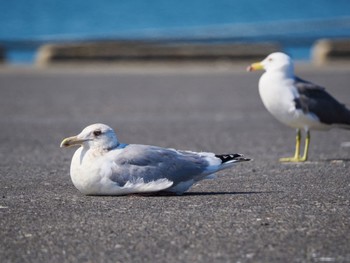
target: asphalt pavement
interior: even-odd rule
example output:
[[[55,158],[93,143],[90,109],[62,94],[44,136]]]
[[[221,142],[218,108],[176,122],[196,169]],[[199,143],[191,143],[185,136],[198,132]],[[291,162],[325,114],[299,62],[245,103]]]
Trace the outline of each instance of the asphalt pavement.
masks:
[[[265,110],[260,100],[257,86],[260,73],[247,73],[243,69],[188,70],[180,67],[166,70],[120,70],[116,68],[80,69],[74,67],[47,70],[43,69],[0,69],[0,262],[7,262],[251,262],[350,262],[350,146],[350,131],[311,132],[310,161],[299,164],[281,164],[277,158],[291,155],[294,150],[295,131],[279,123]],[[98,122],[108,124],[115,129],[120,141],[127,143],[141,143],[194,151],[212,151],[218,154],[241,152],[254,161],[237,164],[234,168],[219,173],[219,178],[200,182],[183,196],[83,196],[72,184],[69,175],[70,161],[75,149],[62,149],[58,147],[63,138],[79,133],[85,126]],[[300,76],[324,86],[339,100],[350,105],[350,67],[319,69],[303,67],[298,71]]]

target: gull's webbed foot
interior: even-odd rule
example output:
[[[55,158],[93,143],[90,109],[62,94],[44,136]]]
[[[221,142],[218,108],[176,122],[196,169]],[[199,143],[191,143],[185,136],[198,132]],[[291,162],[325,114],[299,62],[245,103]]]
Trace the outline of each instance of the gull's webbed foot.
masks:
[[[282,162],[303,162],[307,161],[307,158],[298,156],[299,157],[297,157],[293,156],[295,157],[280,158],[279,161]]]

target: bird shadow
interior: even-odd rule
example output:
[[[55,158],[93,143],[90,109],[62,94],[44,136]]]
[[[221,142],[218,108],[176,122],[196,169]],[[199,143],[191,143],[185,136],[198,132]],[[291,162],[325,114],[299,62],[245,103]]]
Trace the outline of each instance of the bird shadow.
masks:
[[[321,159],[320,162],[324,162],[335,163],[350,162],[350,158],[336,158],[334,159]]]
[[[331,159],[327,159],[311,160],[303,162],[280,162],[281,164],[288,165],[301,165],[305,164],[305,165],[309,164],[326,163],[343,163],[350,162],[350,158],[329,158]]]
[[[168,197],[166,196],[173,197],[177,197],[182,198],[180,197],[195,196],[213,196],[232,195],[244,195],[263,194],[267,194],[278,193],[275,191],[257,191],[237,192],[232,191],[225,192],[221,191],[219,192],[187,192],[180,195],[174,193],[164,192],[145,193],[137,194],[138,195],[150,197]]]
[[[321,160],[321,161],[333,163],[340,162],[350,162],[350,158],[339,158],[335,159],[325,159]]]

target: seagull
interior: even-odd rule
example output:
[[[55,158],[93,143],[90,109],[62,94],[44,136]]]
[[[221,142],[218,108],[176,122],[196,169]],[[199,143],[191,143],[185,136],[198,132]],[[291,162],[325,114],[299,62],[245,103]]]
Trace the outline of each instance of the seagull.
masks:
[[[261,70],[265,70],[259,81],[259,90],[260,96],[267,110],[279,121],[288,126],[296,129],[296,142],[295,153],[293,157],[280,159],[281,162],[302,162],[307,161],[310,141],[310,130],[328,130],[335,127],[339,128],[350,129],[350,111],[329,94],[324,88],[295,76],[294,73],[293,60],[287,55],[280,52],[269,54],[263,61],[251,64],[246,71]],[[304,151],[302,157],[300,153],[301,129],[306,132]]]
[[[104,124],[97,123],[88,126],[81,131],[78,135],[64,139],[61,143],[60,147],[80,146],[74,154],[71,162],[70,171],[71,179],[75,187],[82,193],[88,195],[121,195],[141,193],[160,192],[159,191],[180,195],[186,191],[195,183],[201,180],[212,178],[215,172],[231,167],[237,162],[250,161],[241,154],[231,154],[217,155],[213,153],[185,151],[180,151],[173,149],[154,146],[134,144],[123,144],[118,141],[116,134],[112,128]]]

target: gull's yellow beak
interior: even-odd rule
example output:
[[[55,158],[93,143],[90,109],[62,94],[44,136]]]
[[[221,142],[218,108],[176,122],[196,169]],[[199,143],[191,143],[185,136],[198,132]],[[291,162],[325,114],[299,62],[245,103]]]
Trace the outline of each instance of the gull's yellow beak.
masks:
[[[83,142],[87,140],[78,139],[78,137],[77,136],[73,136],[71,137],[66,138],[61,142],[60,146],[61,148],[66,147],[76,146],[79,145],[79,146],[82,145]]]
[[[254,63],[247,67],[247,70],[248,72],[258,70],[263,70],[264,68],[262,64],[260,63],[262,62],[256,62],[258,63]]]

